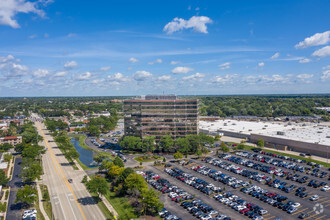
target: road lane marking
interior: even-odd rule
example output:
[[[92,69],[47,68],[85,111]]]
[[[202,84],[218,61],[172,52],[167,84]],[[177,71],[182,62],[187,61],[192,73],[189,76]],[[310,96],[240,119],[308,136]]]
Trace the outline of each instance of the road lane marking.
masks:
[[[62,214],[65,220],[66,220],[66,216],[64,214],[62,205],[58,196],[53,196],[53,200],[57,199],[58,200],[57,204],[56,202],[53,203],[57,206],[59,204],[61,211],[62,209]]]
[[[85,220],[87,220],[87,219],[76,197],[71,187],[68,182],[67,178],[66,178],[62,169],[59,163],[55,157],[55,156],[52,149],[49,145],[44,133],[42,130],[42,126],[40,131],[42,135],[42,136],[44,139],[45,144],[47,147],[49,151],[53,164],[55,168],[55,170],[58,175],[63,181],[67,186],[72,193],[81,212]],[[63,174],[63,177],[61,176],[56,167],[54,160],[56,161],[56,162]],[[40,125],[42,125],[41,123]]]
[[[69,198],[67,194],[66,197],[68,201],[73,214],[74,214],[74,218],[77,220],[77,218],[74,211]]]

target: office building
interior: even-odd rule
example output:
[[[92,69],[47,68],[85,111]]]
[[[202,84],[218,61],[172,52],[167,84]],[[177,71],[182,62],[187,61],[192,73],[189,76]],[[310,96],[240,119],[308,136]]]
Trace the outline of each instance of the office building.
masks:
[[[159,140],[162,136],[169,135],[174,138],[183,137],[190,134],[198,134],[198,99],[179,99],[174,95],[148,95],[143,98],[132,100],[124,100],[124,111],[125,115],[124,120],[124,128],[126,136],[137,136],[143,138],[147,136],[154,136]]]

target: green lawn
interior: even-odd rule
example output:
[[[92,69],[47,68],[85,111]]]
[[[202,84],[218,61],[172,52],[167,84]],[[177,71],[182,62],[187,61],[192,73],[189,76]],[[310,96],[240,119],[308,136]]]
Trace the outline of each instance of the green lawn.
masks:
[[[50,219],[52,218],[52,209],[51,204],[49,198],[50,200],[49,196],[49,192],[48,194],[48,198],[46,200],[48,201],[43,200],[43,203],[42,201],[44,209]],[[40,188],[42,193],[43,196],[45,192],[46,194],[48,191],[47,185],[40,184]]]
[[[115,218],[114,217],[113,215],[108,209],[102,201],[102,200],[97,199],[97,194],[95,193],[89,193],[94,197],[96,198],[94,198],[97,202],[98,200],[98,204],[97,204],[102,212],[106,218],[107,220],[111,220]]]
[[[143,156],[139,156],[139,157],[136,157],[133,159],[139,162],[151,162],[161,160],[163,160],[163,157],[160,157],[156,159],[155,158],[151,159],[145,159],[141,160],[140,157],[142,157],[143,159]]]
[[[130,204],[127,197],[123,197],[115,196],[117,195],[113,192],[108,191],[106,195],[105,196],[106,198],[117,212],[121,220],[122,219],[128,219],[137,218],[137,217],[134,213],[134,209]]]

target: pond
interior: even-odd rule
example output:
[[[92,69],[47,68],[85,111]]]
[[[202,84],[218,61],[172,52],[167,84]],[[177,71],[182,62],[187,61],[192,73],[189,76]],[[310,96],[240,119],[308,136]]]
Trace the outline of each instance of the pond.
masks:
[[[78,153],[80,154],[79,159],[83,164],[89,167],[97,167],[97,165],[93,159],[93,157],[95,153],[93,151],[86,149],[82,148],[79,144],[79,138],[71,138],[71,144],[72,142],[74,146]]]

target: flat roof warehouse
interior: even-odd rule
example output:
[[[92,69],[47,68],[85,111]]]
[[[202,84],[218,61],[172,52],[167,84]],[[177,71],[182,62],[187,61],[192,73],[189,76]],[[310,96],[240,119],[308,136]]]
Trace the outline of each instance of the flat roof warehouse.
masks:
[[[249,135],[253,134],[257,134],[274,137],[305,142],[312,143],[316,143],[324,145],[330,145],[330,124],[321,124],[306,122],[297,123],[293,122],[258,122],[244,121],[232,120],[219,120],[211,122],[205,121],[199,121],[199,128],[203,130],[207,130],[210,132],[225,131],[243,134]]]

